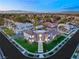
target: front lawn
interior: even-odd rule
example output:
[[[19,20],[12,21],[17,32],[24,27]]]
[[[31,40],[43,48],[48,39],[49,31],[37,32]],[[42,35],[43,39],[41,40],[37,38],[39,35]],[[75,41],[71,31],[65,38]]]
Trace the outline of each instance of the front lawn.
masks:
[[[15,39],[17,43],[18,43],[24,48],[29,51],[34,53],[38,51],[38,44],[36,42],[32,43],[31,43],[24,39],[20,38],[19,39]]]
[[[64,36],[60,36],[56,38],[49,43],[46,44],[46,43],[43,44],[44,52],[49,51],[52,49],[63,40],[64,40],[65,37]]]
[[[16,34],[14,32],[12,29],[6,28],[5,27],[4,32],[9,35],[11,36]]]

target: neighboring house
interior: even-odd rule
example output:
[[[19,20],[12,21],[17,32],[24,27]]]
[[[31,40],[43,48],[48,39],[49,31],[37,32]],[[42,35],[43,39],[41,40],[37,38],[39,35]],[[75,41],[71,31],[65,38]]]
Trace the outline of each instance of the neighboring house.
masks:
[[[69,23],[66,23],[67,28],[69,28],[69,30],[76,29],[77,28],[74,24],[67,22]]]
[[[70,34],[73,30],[73,29],[77,29],[76,28],[73,24],[69,23],[65,23],[67,24],[59,24],[58,27],[58,31],[62,33]]]
[[[65,24],[59,24],[58,27],[58,31],[61,33],[68,33],[69,31],[69,27]]]
[[[24,31],[28,30],[33,29],[33,24],[29,23],[17,23],[19,22],[15,23],[16,27],[12,27],[14,28],[14,31],[16,34],[21,33]]]
[[[46,22],[44,24],[43,22],[44,26],[51,28],[56,27],[58,25],[56,23]]]
[[[7,19],[3,19],[5,20],[4,27],[11,28],[15,26],[14,21]]]
[[[7,19],[6,18],[4,26],[11,29],[17,34],[24,33],[22,32],[30,29],[33,29],[33,24],[29,23],[25,23],[15,22],[11,20]]]

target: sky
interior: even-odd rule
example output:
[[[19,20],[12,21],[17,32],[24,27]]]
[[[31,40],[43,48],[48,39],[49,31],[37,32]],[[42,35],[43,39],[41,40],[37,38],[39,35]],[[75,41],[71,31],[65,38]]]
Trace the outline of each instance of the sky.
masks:
[[[0,0],[0,10],[21,10],[30,11],[43,12],[54,12],[67,11],[65,10],[70,11],[78,11],[79,9],[79,0]]]

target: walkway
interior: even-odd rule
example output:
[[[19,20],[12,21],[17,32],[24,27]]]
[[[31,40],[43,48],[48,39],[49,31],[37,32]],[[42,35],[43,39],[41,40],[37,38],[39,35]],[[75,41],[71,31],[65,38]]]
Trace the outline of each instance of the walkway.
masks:
[[[38,53],[43,53],[43,42],[42,41],[38,41]]]
[[[41,33],[39,36],[38,47],[39,58],[40,58],[44,57],[42,53],[43,53],[43,41],[41,40],[42,36]]]

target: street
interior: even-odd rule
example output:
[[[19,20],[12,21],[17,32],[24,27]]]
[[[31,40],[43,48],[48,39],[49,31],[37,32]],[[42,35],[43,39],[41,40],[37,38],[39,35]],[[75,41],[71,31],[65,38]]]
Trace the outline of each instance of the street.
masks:
[[[61,50],[60,48],[60,51],[55,54],[55,55],[50,57],[49,59],[70,59],[70,58],[72,55],[75,49],[79,42],[79,31],[69,40],[71,41],[67,41],[69,42],[63,46]]]

